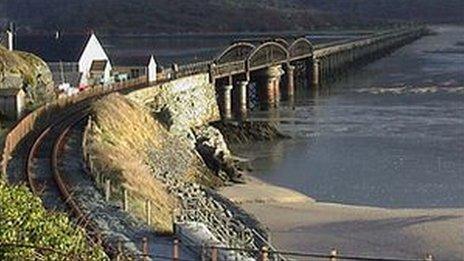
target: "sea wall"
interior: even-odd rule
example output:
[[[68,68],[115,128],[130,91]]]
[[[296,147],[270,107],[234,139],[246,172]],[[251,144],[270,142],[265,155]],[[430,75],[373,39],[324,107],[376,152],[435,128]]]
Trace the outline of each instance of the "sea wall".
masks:
[[[166,125],[169,131],[176,132],[203,126],[211,122],[220,120],[220,115],[218,105],[216,99],[216,94],[214,85],[210,83],[208,74],[199,74],[175,80],[133,92],[127,95],[129,99],[148,107],[155,116]]]

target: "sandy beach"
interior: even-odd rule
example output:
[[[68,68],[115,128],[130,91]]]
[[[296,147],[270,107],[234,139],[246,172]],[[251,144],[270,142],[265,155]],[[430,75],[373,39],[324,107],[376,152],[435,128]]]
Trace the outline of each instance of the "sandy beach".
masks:
[[[318,202],[300,193],[291,190],[265,183],[253,177],[247,177],[247,184],[223,188],[221,194],[232,200],[263,223],[269,229],[273,244],[279,249],[289,251],[329,253],[330,249],[335,248],[342,254],[380,257],[403,258],[424,258],[427,253],[433,254],[435,260],[444,260],[449,261],[464,260],[464,209],[389,209],[346,205]]]

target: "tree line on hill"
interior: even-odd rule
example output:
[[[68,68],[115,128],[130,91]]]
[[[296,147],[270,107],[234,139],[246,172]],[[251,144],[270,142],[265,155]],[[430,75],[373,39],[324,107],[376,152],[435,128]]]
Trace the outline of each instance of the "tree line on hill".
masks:
[[[0,15],[4,21],[9,20],[15,21],[19,28],[34,30],[57,30],[80,31],[93,29],[110,33],[161,33],[258,31],[309,30],[317,28],[360,28],[368,26],[389,24],[412,20],[433,23],[464,23],[464,1],[460,0],[297,0],[129,0],[66,0],[7,0],[0,2]]]

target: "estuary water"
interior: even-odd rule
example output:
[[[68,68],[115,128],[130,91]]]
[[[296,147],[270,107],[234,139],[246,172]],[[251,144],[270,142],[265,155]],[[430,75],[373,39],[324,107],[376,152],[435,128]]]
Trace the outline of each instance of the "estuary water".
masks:
[[[334,83],[311,92],[304,86],[298,86],[295,106],[283,106],[276,112],[253,112],[252,118],[267,118],[281,123],[281,129],[292,135],[294,139],[276,142],[265,142],[232,148],[237,154],[251,158],[252,174],[267,182],[299,191],[319,201],[392,208],[435,208],[464,207],[464,27],[444,26],[434,26],[435,35],[428,36],[398,50],[388,57],[378,60]]]

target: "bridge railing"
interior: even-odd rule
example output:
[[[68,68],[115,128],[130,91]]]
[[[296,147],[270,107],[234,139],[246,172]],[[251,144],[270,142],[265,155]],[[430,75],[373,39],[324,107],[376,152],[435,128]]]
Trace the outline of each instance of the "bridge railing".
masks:
[[[245,69],[245,61],[234,61],[236,62],[232,62],[224,64],[220,64],[216,65],[211,68],[211,71],[214,76],[220,77],[224,75],[228,75],[232,72],[237,72],[244,71]]]
[[[322,52],[326,49],[330,49],[332,47],[337,47],[342,50],[344,46],[349,47],[350,45],[357,44],[362,45],[366,44],[370,42],[380,41],[389,37],[399,36],[402,35],[406,35],[412,32],[420,32],[424,30],[424,27],[408,27],[400,29],[394,29],[380,32],[375,34],[362,37],[353,39],[342,40],[325,44],[315,45],[315,52]]]

